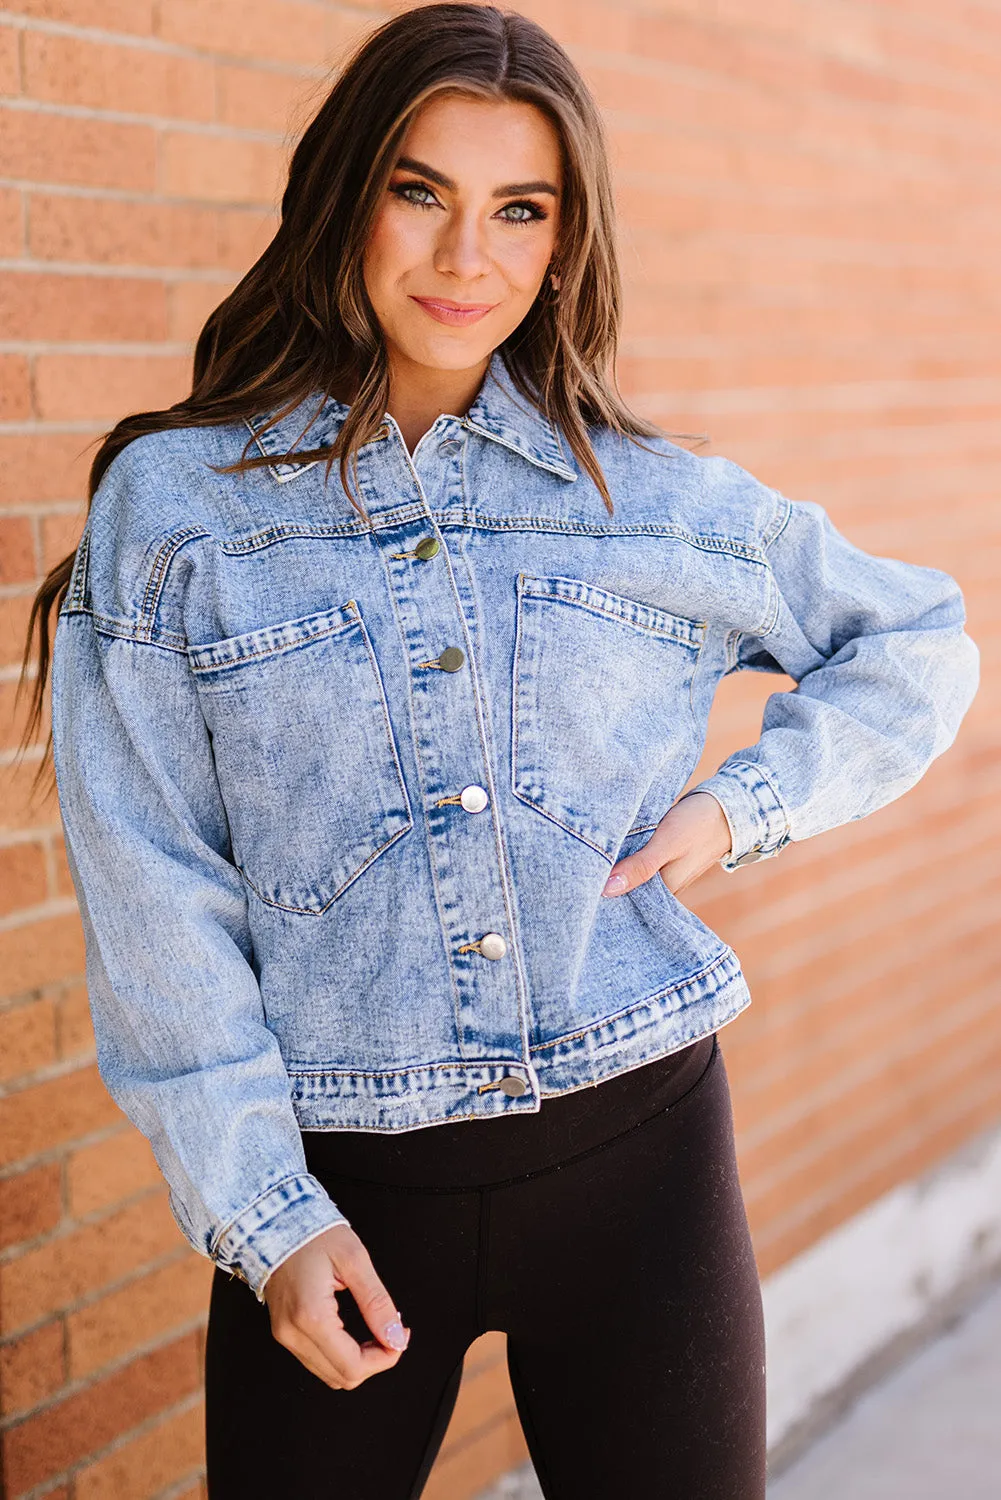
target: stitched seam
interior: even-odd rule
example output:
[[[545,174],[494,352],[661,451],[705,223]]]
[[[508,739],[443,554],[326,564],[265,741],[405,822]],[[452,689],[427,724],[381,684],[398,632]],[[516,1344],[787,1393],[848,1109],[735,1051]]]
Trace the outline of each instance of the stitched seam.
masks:
[[[197,662],[198,652],[212,650],[207,646],[197,646],[188,650],[192,658],[192,671],[197,674],[235,669],[246,662],[269,656],[285,654],[290,651],[323,640],[348,629],[361,622],[353,618],[322,630],[271,646],[245,652],[237,657],[227,657],[216,661]]]
[[[364,861],[334,892],[321,906],[304,908],[285,903],[264,894],[241,865],[235,865],[242,877],[262,902],[270,907],[312,917],[323,915],[344,890],[366,870],[370,864],[392,844],[410,830],[413,825],[411,818],[384,842],[371,852]]]
[[[236,1212],[216,1234],[210,1244],[210,1255],[214,1256],[221,1242],[229,1231],[248,1213],[271,1194],[288,1182],[301,1181],[310,1173],[295,1172],[287,1174],[276,1182],[260,1192],[248,1205]],[[317,1196],[307,1183],[305,1190],[297,1197],[282,1204],[282,1208],[289,1207],[309,1196]],[[262,1228],[271,1223],[281,1210],[280,1208],[273,1216],[256,1228]]]
[[[723,951],[702,969],[682,978],[661,990],[622,1010],[603,1017],[598,1024],[556,1038],[538,1045],[534,1051],[541,1052],[587,1036],[606,1027],[611,1023],[625,1018],[709,975],[721,965],[731,962],[735,956],[731,948],[726,944]]]
[[[560,603],[586,610],[600,618],[623,624],[659,639],[666,639],[699,648],[704,638],[708,621],[688,621],[679,616],[672,616],[667,612],[613,595],[581,580],[579,586],[605,594],[609,599],[617,598],[631,608],[638,608],[654,616],[678,622],[678,629],[672,624],[647,624],[627,612],[612,608],[606,608],[592,600],[555,589],[537,590],[530,585],[536,580],[526,579],[527,587],[522,589],[522,596],[544,602]]]
[[[152,639],[158,609],[167,574],[175,552],[189,540],[200,535],[206,537],[211,534],[203,527],[189,526],[167,537],[154,557],[140,613],[141,620],[145,622],[140,628],[144,630],[147,639]]]
[[[182,639],[173,632],[162,632],[160,637],[149,638],[144,634],[139,635],[135,633],[135,628],[131,623],[123,621],[88,610],[83,612],[89,614],[96,632],[107,637],[125,640],[132,644],[155,649],[163,649],[187,657],[187,648]],[[175,641],[180,644],[170,644]]]

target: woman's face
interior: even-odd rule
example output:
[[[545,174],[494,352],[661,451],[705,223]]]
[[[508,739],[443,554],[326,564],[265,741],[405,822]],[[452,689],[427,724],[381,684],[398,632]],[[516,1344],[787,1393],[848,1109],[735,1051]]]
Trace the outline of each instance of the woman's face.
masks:
[[[561,154],[557,133],[545,115],[531,104],[447,95],[431,99],[411,122],[362,258],[365,284],[393,361],[455,372],[481,366],[526,316],[544,280],[556,242],[561,185]]]

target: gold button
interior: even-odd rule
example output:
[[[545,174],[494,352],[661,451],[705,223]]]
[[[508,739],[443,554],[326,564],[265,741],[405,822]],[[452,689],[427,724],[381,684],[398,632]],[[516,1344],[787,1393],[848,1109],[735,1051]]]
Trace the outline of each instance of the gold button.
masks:
[[[512,1097],[518,1097],[524,1095],[528,1090],[528,1085],[520,1078],[513,1076],[508,1076],[501,1080],[498,1086],[501,1092]]]
[[[437,660],[440,668],[448,672],[454,672],[459,670],[465,662],[465,656],[461,649],[454,647],[449,647],[442,652]]]
[[[480,952],[487,958],[496,960],[502,958],[507,950],[507,943],[501,934],[491,932],[483,936],[479,943]]]
[[[421,560],[428,560],[434,557],[440,551],[440,544],[437,538],[433,537],[425,537],[418,543],[414,549],[415,556]]]
[[[483,787],[476,785],[471,785],[464,788],[460,794],[460,803],[464,810],[471,813],[477,813],[483,810],[488,805],[488,796]]]

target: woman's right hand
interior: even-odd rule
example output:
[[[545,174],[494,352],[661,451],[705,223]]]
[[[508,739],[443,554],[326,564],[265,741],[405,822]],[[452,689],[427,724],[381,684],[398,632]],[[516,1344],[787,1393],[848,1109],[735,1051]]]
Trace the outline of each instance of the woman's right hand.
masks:
[[[403,1327],[398,1309],[377,1274],[364,1244],[349,1225],[337,1224],[301,1247],[269,1274],[263,1294],[270,1316],[272,1335],[318,1377],[334,1389],[353,1389],[370,1376],[395,1366],[409,1341],[410,1330]],[[335,1292],[349,1289],[375,1339],[359,1344],[345,1329],[338,1311]]]

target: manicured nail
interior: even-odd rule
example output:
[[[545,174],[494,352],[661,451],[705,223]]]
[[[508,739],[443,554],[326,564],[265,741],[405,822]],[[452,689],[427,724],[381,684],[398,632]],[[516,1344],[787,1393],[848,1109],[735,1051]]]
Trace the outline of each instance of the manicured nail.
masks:
[[[393,1348],[399,1350],[406,1349],[408,1338],[401,1322],[395,1320],[384,1327],[384,1340]]]
[[[615,895],[620,893],[626,889],[627,883],[626,878],[620,874],[612,874],[606,883],[603,890],[603,895]]]

